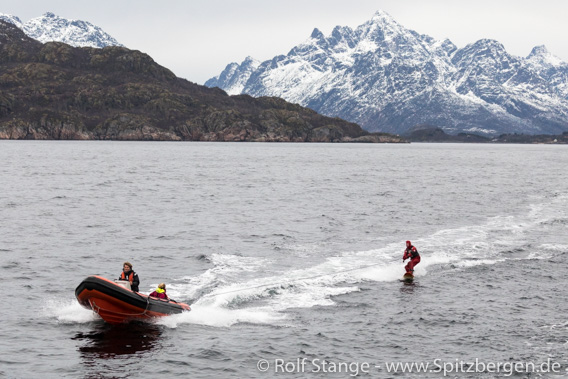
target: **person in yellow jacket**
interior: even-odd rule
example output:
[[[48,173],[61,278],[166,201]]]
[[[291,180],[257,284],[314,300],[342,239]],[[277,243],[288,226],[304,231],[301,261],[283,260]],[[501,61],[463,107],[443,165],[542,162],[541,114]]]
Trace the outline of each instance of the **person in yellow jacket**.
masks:
[[[148,296],[159,298],[160,298],[168,300],[169,298],[166,293],[166,287],[165,283],[161,283],[157,286],[159,287]]]

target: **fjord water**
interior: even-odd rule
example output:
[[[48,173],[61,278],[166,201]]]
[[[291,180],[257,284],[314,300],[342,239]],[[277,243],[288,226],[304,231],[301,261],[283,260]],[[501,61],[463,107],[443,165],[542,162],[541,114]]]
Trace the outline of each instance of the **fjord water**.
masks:
[[[364,144],[299,144],[0,141],[0,276],[3,280],[3,303],[0,309],[0,377],[16,378],[41,374],[45,378],[146,378],[188,376],[196,378],[295,377],[349,377],[356,372],[324,373],[311,362],[370,364],[369,373],[359,372],[362,377],[442,377],[441,372],[389,374],[384,362],[533,362],[538,365],[549,360],[562,364],[562,372],[543,376],[565,375],[568,345],[566,287],[568,252],[568,146],[437,144],[384,145]],[[171,298],[190,303],[193,311],[147,323],[111,327],[77,303],[73,290],[88,274],[116,278],[125,260],[131,261],[141,280],[141,292],[149,293],[159,282],[166,281]],[[398,282],[403,273],[402,252],[409,238],[422,254],[413,286]],[[277,360],[287,363],[287,373],[275,373]],[[467,377],[504,376],[484,370]],[[256,367],[263,358],[269,366],[265,373]]]

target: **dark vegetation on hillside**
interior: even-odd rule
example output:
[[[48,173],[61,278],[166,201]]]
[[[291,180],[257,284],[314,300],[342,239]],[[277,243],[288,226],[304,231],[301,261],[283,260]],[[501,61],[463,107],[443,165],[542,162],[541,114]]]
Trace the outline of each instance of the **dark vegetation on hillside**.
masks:
[[[405,142],[402,138],[387,134],[366,132],[357,125],[340,119],[322,116],[312,110],[272,97],[253,98],[247,95],[229,96],[222,90],[209,88],[178,78],[169,70],[157,64],[146,54],[120,47],[92,48],[76,48],[62,43],[52,42],[43,44],[28,37],[14,25],[0,21],[0,139],[87,139],[229,141],[360,142]]]

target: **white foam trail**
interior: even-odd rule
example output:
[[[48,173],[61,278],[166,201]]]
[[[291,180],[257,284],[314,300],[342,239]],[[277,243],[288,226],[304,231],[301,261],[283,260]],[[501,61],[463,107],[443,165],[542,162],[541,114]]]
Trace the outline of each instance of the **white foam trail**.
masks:
[[[171,292],[169,294],[173,297],[177,296],[181,298],[196,298],[198,294],[201,289],[210,287],[214,285],[219,279],[219,275],[218,270],[211,269],[196,277],[184,277],[183,280],[187,283],[183,285],[177,285],[171,284],[169,288],[177,293]]]
[[[238,306],[246,302],[263,302],[267,305],[270,312],[277,312],[292,308],[304,308],[316,306],[329,306],[335,304],[331,297],[360,290],[357,284],[367,280],[376,281],[394,281],[400,279],[404,271],[404,265],[401,259],[402,255],[402,250],[398,244],[393,244],[384,248],[367,251],[351,252],[343,252],[341,256],[327,258],[324,262],[309,268],[292,270],[280,275],[253,279],[218,287],[198,300],[194,305],[192,309],[200,308],[212,310],[225,310],[229,307]],[[451,261],[450,256],[442,253],[430,258],[427,263],[417,267],[415,274],[418,276],[426,274],[426,267],[433,264],[447,263]],[[226,314],[221,312],[230,319],[216,320],[212,323],[216,325],[226,325],[232,323],[237,314]],[[225,266],[224,268],[216,267],[203,274],[204,277],[211,278],[211,271],[215,270],[217,275],[224,275],[224,269],[234,271],[234,268]],[[210,283],[211,279],[198,278],[195,283]],[[351,286],[336,286],[342,283],[356,284]],[[187,321],[191,320],[191,316],[185,316]],[[197,292],[197,288],[192,288],[191,292]],[[238,271],[242,265],[237,265]],[[273,313],[271,317],[278,316]],[[234,255],[230,260],[235,260]]]
[[[157,319],[156,323],[171,328],[175,328],[179,325],[188,323],[216,327],[229,327],[235,324],[240,323],[269,324],[271,325],[281,323],[287,319],[286,314],[275,313],[273,309],[265,307],[250,308],[242,309],[228,309],[215,306],[193,306],[191,311]]]
[[[562,244],[541,244],[539,247],[539,248],[547,250],[549,250],[557,252],[568,252],[568,245]]]
[[[55,318],[58,322],[67,324],[78,323],[86,323],[98,320],[101,318],[91,310],[83,308],[76,300],[64,299],[48,299],[43,307],[43,316],[50,318]]]
[[[197,277],[187,277],[183,278],[186,282],[185,286],[178,288],[171,286],[179,291],[179,296],[185,298],[196,298],[202,289],[221,284],[231,283],[238,279],[248,276],[253,276],[262,268],[270,264],[266,259],[253,257],[245,257],[234,255],[211,254],[210,260],[215,266]]]
[[[330,287],[305,284],[300,286],[296,286],[295,290],[291,291],[282,291],[275,300],[271,302],[271,306],[277,311],[283,311],[292,308],[307,308],[315,306],[331,306],[336,303],[329,296],[337,296],[361,290],[357,287]]]
[[[192,323],[214,326],[230,326],[240,322],[265,323],[282,323],[282,311],[287,309],[334,305],[333,296],[359,291],[359,285],[366,281],[394,281],[400,279],[405,269],[402,260],[404,240],[380,248],[363,251],[347,251],[333,257],[323,258],[320,263],[310,267],[293,269],[283,272],[277,261],[232,255],[214,254],[210,259],[215,266],[196,278],[187,278],[188,282],[176,288],[182,294],[187,294],[193,297],[206,293],[192,305],[192,312],[167,318],[159,322],[172,327],[182,323]],[[448,265],[452,268],[464,269],[481,265],[492,265],[511,259],[545,259],[555,252],[568,250],[567,244],[543,244],[529,252],[522,248],[528,244],[527,234],[532,233],[544,222],[558,219],[558,203],[566,203],[564,197],[552,206],[547,204],[533,207],[524,215],[492,217],[482,224],[442,230],[429,236],[412,240],[421,253],[422,260],[416,268],[415,275],[419,277],[426,274],[431,267]],[[257,272],[261,272],[268,276],[257,278]]]
[[[453,263],[454,267],[466,268],[478,266],[483,265],[491,265],[496,264],[496,263],[505,261],[505,259],[498,259],[494,260],[486,259],[482,259],[478,260],[474,260],[464,261]]]
[[[545,260],[550,259],[553,257],[553,253],[548,252],[548,253],[540,251],[534,251],[536,252],[531,252],[526,258],[526,259],[531,260]]]

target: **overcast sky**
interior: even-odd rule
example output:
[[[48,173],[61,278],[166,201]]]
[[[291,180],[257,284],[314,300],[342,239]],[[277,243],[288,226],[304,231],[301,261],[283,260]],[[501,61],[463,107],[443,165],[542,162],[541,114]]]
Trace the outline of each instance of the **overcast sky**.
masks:
[[[0,12],[17,16],[24,22],[50,11],[64,18],[88,21],[100,27],[127,47],[143,51],[179,76],[200,84],[221,72],[229,62],[241,62],[247,55],[262,61],[280,54],[287,54],[291,48],[307,39],[316,26],[327,36],[337,24],[354,28],[370,19],[377,10],[385,11],[406,28],[440,39],[448,38],[460,48],[483,38],[496,39],[502,43],[509,53],[519,56],[527,56],[535,45],[546,45],[549,51],[563,60],[568,62],[568,21],[568,0],[328,0],[98,0],[0,0]]]

